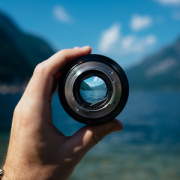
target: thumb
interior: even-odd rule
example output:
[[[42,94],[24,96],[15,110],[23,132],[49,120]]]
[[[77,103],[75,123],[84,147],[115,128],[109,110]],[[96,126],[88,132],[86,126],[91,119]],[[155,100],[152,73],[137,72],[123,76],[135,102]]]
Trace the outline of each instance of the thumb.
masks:
[[[70,139],[71,148],[73,149],[76,156],[79,160],[80,161],[85,154],[100,141],[107,135],[113,132],[117,132],[122,130],[123,128],[123,124],[119,121],[115,119],[107,123],[101,125],[97,125],[93,126],[88,125],[82,128],[73,135]]]

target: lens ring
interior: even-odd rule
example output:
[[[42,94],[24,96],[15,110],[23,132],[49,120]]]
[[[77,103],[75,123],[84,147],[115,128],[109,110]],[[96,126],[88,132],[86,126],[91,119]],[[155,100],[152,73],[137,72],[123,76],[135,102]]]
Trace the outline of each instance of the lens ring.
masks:
[[[125,74],[123,70],[112,60],[104,56],[98,55],[88,55],[82,57],[78,59],[69,67],[65,71],[61,76],[61,79],[59,83],[59,88],[58,90],[61,103],[64,108],[69,115],[76,120],[83,123],[88,124],[99,124],[107,122],[111,120],[117,116],[121,112],[125,105],[128,97],[129,89],[128,82]],[[103,74],[107,78],[108,78],[111,83],[113,90],[112,96],[111,97],[102,108],[93,109],[89,109],[85,107],[78,101],[74,91],[78,92],[77,84],[77,80],[85,73],[90,72],[95,71]],[[93,74],[97,75],[96,73]]]

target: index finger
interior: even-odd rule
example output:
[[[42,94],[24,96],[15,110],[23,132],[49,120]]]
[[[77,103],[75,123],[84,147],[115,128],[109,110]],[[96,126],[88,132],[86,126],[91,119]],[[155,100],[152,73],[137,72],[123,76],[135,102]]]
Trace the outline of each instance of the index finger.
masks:
[[[60,72],[73,60],[81,56],[86,55],[91,53],[91,48],[89,46],[85,46],[85,47],[73,49],[65,49],[58,52],[48,59],[46,63],[46,66],[48,66],[48,69],[46,69],[46,72],[51,75],[54,76]]]
[[[81,56],[86,55],[91,53],[91,48],[88,46],[86,46],[82,48],[70,49],[65,49],[58,52],[52,56],[47,60],[39,64],[35,69],[32,77],[27,88],[28,94],[29,94],[31,98],[35,98],[39,100],[46,98],[50,99],[53,88],[53,85],[55,77],[58,73],[62,72],[65,67],[75,59]]]

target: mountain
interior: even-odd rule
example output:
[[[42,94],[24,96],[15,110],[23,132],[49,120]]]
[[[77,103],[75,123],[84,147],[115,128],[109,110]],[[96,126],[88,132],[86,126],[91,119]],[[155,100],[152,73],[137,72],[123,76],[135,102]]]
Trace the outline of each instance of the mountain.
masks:
[[[80,86],[80,90],[83,91],[89,90],[93,90],[88,84],[83,81],[82,82]]]
[[[152,89],[156,89],[171,90],[180,89],[180,37],[178,40],[171,45],[169,45],[153,55],[146,58],[140,63],[133,67],[127,70],[126,71],[130,86],[130,89],[144,89],[148,90]]]
[[[92,87],[94,91],[95,90],[107,90],[107,88],[104,82],[103,84],[101,84],[97,86]]]
[[[42,39],[33,35],[25,33],[19,29],[19,27],[6,15],[1,12],[0,13],[0,83],[14,83],[18,78],[18,81],[22,82],[26,80],[27,82],[31,76],[36,65],[42,61],[47,59],[48,58],[53,54],[54,54],[54,50]]]

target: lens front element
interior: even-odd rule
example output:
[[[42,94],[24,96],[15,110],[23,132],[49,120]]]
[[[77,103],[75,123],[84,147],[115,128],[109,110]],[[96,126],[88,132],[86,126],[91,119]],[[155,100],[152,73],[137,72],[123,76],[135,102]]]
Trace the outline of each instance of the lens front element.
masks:
[[[107,92],[107,87],[105,83],[100,77],[96,76],[92,76],[92,77],[86,79],[81,82],[83,83],[81,83],[79,91],[80,91],[80,94],[83,100],[88,103],[93,104],[103,100],[106,96]]]

